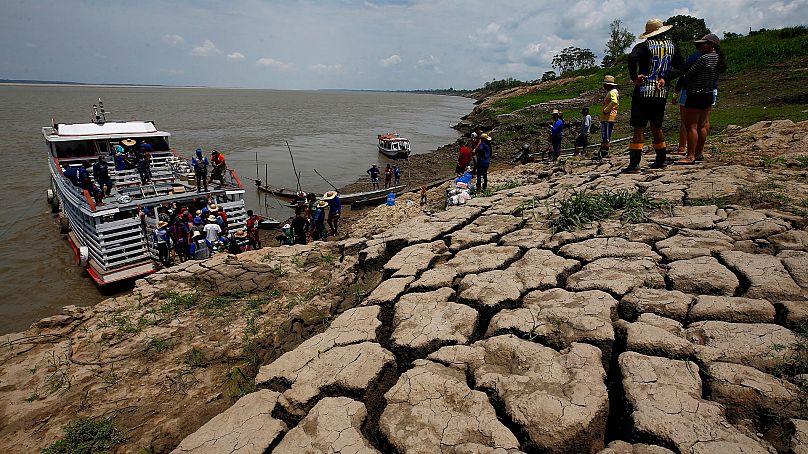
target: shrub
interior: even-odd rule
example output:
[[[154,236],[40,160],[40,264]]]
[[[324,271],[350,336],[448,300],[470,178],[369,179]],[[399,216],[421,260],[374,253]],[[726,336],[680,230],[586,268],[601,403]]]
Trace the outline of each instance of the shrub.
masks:
[[[64,438],[56,441],[43,450],[42,454],[88,454],[111,453],[114,447],[124,442],[125,438],[123,432],[118,429],[114,421],[101,417],[97,418],[83,417],[68,424],[64,429]]]

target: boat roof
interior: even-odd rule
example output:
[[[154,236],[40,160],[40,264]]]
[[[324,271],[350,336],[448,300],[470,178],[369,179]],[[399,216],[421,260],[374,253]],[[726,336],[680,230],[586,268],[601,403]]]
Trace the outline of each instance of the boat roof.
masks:
[[[409,140],[396,134],[381,134],[378,136],[379,140],[390,141],[407,141]]]
[[[125,121],[127,122],[82,123],[70,124],[64,123],[56,124],[52,127],[43,127],[42,130],[46,140],[53,142],[62,141],[135,138],[140,137],[170,136],[170,133],[158,130],[152,121]]]

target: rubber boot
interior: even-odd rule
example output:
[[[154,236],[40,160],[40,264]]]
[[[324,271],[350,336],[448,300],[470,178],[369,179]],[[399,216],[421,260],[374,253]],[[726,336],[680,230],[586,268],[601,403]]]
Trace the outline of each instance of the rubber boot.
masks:
[[[655,149],[656,154],[656,158],[654,162],[650,166],[650,168],[655,169],[660,169],[666,167],[667,163],[666,164],[667,154],[667,150],[663,148],[663,149]]]
[[[621,170],[621,172],[626,173],[638,173],[640,170],[640,163],[642,156],[642,150],[631,149],[629,152],[629,158],[630,158],[628,167]]]

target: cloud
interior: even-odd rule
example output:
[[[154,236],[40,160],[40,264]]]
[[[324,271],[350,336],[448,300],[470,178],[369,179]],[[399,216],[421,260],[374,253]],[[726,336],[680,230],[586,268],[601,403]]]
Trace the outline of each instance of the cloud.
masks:
[[[341,64],[332,64],[334,65],[320,64],[319,63],[310,66],[309,69],[316,72],[338,72],[343,69]]]
[[[287,63],[267,57],[263,57],[256,61],[256,66],[261,67],[268,67],[284,71],[290,70],[294,68],[294,65],[291,63]]]
[[[438,58],[432,55],[418,60],[415,66],[416,69],[419,69],[441,73],[439,66],[440,62]]]
[[[469,40],[478,47],[490,50],[506,50],[512,39],[503,31],[501,26],[498,23],[492,22],[485,27],[468,36]]]
[[[175,69],[163,69],[159,72],[168,76],[174,77],[182,75],[185,73],[183,70]]]
[[[542,42],[536,43],[528,43],[523,52],[522,51],[521,61],[530,66],[539,67],[544,67],[550,65],[554,56],[560,51],[567,47],[576,45],[576,40],[564,39],[554,35],[545,36]]]
[[[185,40],[182,36],[175,34],[166,34],[161,37],[163,42],[172,46],[178,46],[184,44]]]
[[[199,46],[194,47],[191,51],[191,55],[196,56],[202,57],[206,57],[218,55],[222,54],[222,51],[217,48],[214,43],[210,40],[206,40]]]
[[[397,54],[394,54],[389,57],[380,60],[380,62],[381,66],[385,67],[389,67],[397,65],[401,63],[402,61],[401,57]]]
[[[245,59],[245,57],[242,53],[238,52],[229,53],[226,57],[228,61],[234,62],[241,61]]]

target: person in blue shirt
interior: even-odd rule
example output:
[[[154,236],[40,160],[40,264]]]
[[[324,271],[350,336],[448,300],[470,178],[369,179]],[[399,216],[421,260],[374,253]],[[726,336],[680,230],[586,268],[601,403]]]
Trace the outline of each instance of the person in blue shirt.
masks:
[[[151,172],[151,156],[152,146],[148,143],[144,142],[139,145],[139,152],[137,155],[138,160],[137,163],[138,171],[140,174],[142,182],[151,181],[152,177]]]
[[[209,163],[207,158],[203,156],[203,150],[200,148],[196,148],[196,156],[192,160],[192,166],[194,170],[197,188],[197,192],[201,192],[204,185],[204,191],[208,192],[207,171]]]
[[[327,235],[325,228],[325,213],[324,209],[328,206],[328,202],[322,201],[317,202],[316,209],[311,221],[310,228],[310,232],[311,240],[314,241],[325,239]]]
[[[341,201],[337,192],[335,191],[329,191],[324,194],[323,198],[328,204],[329,209],[328,216],[328,224],[332,235],[336,235],[338,231],[338,223],[341,213]]]
[[[379,189],[379,182],[380,170],[376,164],[372,164],[372,167],[365,172],[370,176],[374,191],[375,190]]]
[[[395,186],[400,184],[401,173],[401,169],[398,165],[394,165],[393,168],[394,182]]]
[[[477,175],[476,186],[476,190],[478,191],[487,189],[488,176],[487,176],[492,156],[491,138],[488,134],[484,133],[480,135],[480,143],[477,149],[475,160],[475,167]]]
[[[550,134],[550,139],[552,150],[550,157],[551,161],[556,161],[560,155],[563,136],[564,121],[562,113],[554,109],[552,112],[552,124]]]
[[[163,221],[159,221],[157,227],[153,233],[153,239],[158,251],[158,259],[163,266],[166,267],[170,266],[170,250],[171,242],[168,230],[166,228],[169,222]]]
[[[108,165],[105,158],[103,156],[99,156],[97,162],[93,166],[93,175],[97,184],[102,192],[109,196],[112,189],[112,183],[110,178]]]

